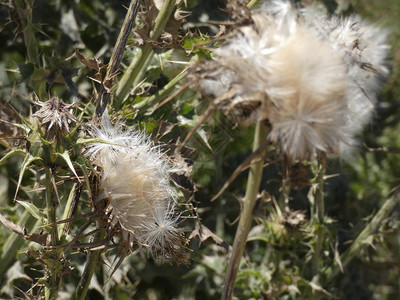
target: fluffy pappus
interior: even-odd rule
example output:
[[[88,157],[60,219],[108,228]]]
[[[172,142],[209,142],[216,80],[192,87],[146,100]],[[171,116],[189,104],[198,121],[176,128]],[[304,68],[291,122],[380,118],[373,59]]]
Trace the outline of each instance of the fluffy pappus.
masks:
[[[178,254],[182,251],[181,245],[183,238],[176,224],[177,220],[175,216],[175,205],[177,198],[177,192],[171,181],[170,173],[174,166],[161,151],[159,147],[153,146],[148,137],[143,133],[123,130],[120,125],[111,125],[107,111],[102,120],[102,127],[93,129],[93,137],[100,140],[89,145],[87,154],[96,166],[101,167],[102,173],[100,187],[102,191],[102,198],[109,198],[109,209],[111,213],[111,221],[113,225],[119,224],[122,230],[122,236],[128,243],[130,247],[138,246],[139,248],[148,250],[153,256],[172,260],[181,258]]]
[[[346,142],[348,138],[344,128],[347,106],[345,96],[347,91],[346,70],[341,61],[341,57],[334,52],[328,44],[320,40],[311,30],[299,26],[296,31],[279,50],[271,56],[271,76],[268,83],[271,88],[267,88],[267,94],[273,103],[268,114],[268,118],[272,125],[269,138],[276,142],[280,142],[284,151],[291,160],[303,160],[312,158],[316,150],[327,152],[336,152],[339,142]]]
[[[329,18],[309,12],[307,15],[309,21],[319,32],[322,37],[330,42],[332,46],[342,57],[347,68],[348,80],[348,98],[349,108],[348,121],[349,123],[348,130],[355,132],[360,131],[365,124],[369,122],[376,100],[376,94],[383,79],[389,72],[387,67],[386,60],[390,48],[386,41],[389,32],[380,28],[363,20],[358,16],[354,15],[347,17],[341,17],[337,16]]]
[[[272,0],[251,12],[252,24],[240,26],[229,37],[224,45],[216,51],[217,57],[212,64],[212,69],[220,68],[216,76],[208,76],[199,86],[207,94],[215,94],[217,105],[230,114],[234,113],[245,126],[257,121],[266,120],[271,124],[271,131],[267,138],[280,145],[291,161],[312,159],[317,151],[336,154],[345,151],[356,143],[354,137],[371,118],[381,77],[388,73],[385,65],[388,49],[386,42],[387,33],[377,27],[362,21],[358,16],[342,17],[329,17],[309,8],[297,9],[287,0]]]

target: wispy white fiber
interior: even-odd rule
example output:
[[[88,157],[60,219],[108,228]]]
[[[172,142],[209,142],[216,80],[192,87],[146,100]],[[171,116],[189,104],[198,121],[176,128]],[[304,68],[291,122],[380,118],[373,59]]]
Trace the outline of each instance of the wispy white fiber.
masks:
[[[175,189],[171,184],[170,177],[171,163],[166,159],[158,147],[153,146],[147,136],[143,133],[124,130],[120,125],[112,126],[107,111],[103,116],[101,128],[93,128],[93,137],[103,141],[90,144],[87,154],[97,166],[101,167],[103,173],[101,181],[103,192],[110,200],[110,206],[113,222],[118,222],[123,230],[123,237],[134,244],[144,247],[156,256],[167,253],[162,247],[170,247],[171,243],[177,244],[177,236],[176,219],[174,215],[174,208],[177,197]]]
[[[330,17],[309,8],[298,9],[286,0],[271,0],[252,12],[253,24],[239,27],[234,35],[228,38],[226,44],[217,50],[217,58],[214,63],[222,70],[219,74],[201,85],[202,90],[209,87],[207,92],[215,95],[228,112],[236,111],[242,109],[246,124],[260,120],[268,120],[272,127],[269,139],[280,144],[287,155],[292,161],[312,158],[317,151],[334,153],[356,144],[354,138],[371,119],[377,92],[383,77],[389,73],[385,63],[389,48],[386,42],[387,32],[362,20],[359,16],[341,17]],[[220,95],[226,94],[226,100]]]

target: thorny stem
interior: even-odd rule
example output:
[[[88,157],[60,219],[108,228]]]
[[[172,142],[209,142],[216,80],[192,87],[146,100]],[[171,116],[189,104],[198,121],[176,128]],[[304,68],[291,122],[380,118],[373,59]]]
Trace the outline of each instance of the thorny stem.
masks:
[[[326,170],[326,154],[321,152],[318,156],[317,172],[316,177],[315,203],[315,208],[314,217],[316,229],[315,244],[315,251],[312,263],[312,267],[313,275],[318,275],[321,255],[323,243],[324,221],[325,210],[324,203],[324,178]]]
[[[137,85],[143,73],[150,56],[154,52],[150,44],[146,43],[142,49],[138,54],[135,60],[132,61],[125,73],[122,77],[119,84],[118,88],[116,92],[116,97],[121,105],[128,95],[130,90],[133,86]],[[156,18],[154,28],[150,35],[150,40],[157,41],[161,35],[162,32],[167,23],[176,4],[176,0],[165,0]]]
[[[126,15],[120,32],[115,46],[111,57],[107,67],[106,75],[104,80],[104,84],[100,92],[99,100],[97,104],[96,111],[96,116],[99,117],[102,115],[109,101],[110,97],[110,91],[112,87],[113,78],[119,67],[123,54],[129,35],[132,30],[135,21],[139,6],[140,0],[131,0],[130,6]]]
[[[240,262],[243,255],[246,243],[247,237],[253,217],[253,211],[262,177],[263,163],[263,159],[255,158],[251,164],[250,171],[248,177],[246,192],[243,204],[243,209],[241,213],[240,219],[235,238],[224,282],[224,286],[221,299],[225,300],[232,299],[235,282]],[[260,120],[256,125],[255,135],[254,133],[253,151],[255,151],[264,143],[267,133],[267,128]],[[265,150],[260,154],[260,158],[264,156]]]
[[[55,210],[56,208],[56,203],[53,198],[52,171],[50,168],[46,168],[45,171],[46,179],[45,177],[46,185],[46,196],[45,194],[48,223],[52,225],[50,227],[51,241],[51,245],[53,246],[57,245],[58,241],[58,235]]]
[[[49,229],[51,238],[51,242],[50,242],[52,246],[56,246],[58,243],[58,235],[56,219],[56,203],[53,198],[53,194],[52,176],[53,176],[51,168],[45,168],[45,182],[46,192],[45,197],[48,223],[51,224]],[[59,274],[55,274],[54,270],[50,270],[49,278],[46,282],[45,291],[45,299],[56,299],[58,292],[58,286],[59,286],[57,278]]]
[[[325,153],[321,153],[319,158],[318,167],[317,182],[318,184],[316,194],[316,211],[318,223],[323,224],[324,220],[325,211],[324,200],[324,178],[326,170],[326,155]]]
[[[86,296],[89,286],[90,282],[98,264],[99,259],[101,254],[103,251],[103,249],[97,249],[99,250],[91,251],[88,255],[88,257],[86,263],[85,268],[76,290],[75,295],[75,300],[84,300]],[[96,234],[95,240],[94,242],[104,239],[105,234],[104,230]]]
[[[326,271],[326,276],[328,282],[334,279],[340,272],[354,257],[360,254],[360,250],[371,244],[367,242],[369,237],[376,233],[383,222],[400,202],[400,192],[396,190],[396,192],[392,197],[385,201],[385,202],[373,218],[369,223],[357,237],[350,247],[340,256],[341,266],[337,263]]]

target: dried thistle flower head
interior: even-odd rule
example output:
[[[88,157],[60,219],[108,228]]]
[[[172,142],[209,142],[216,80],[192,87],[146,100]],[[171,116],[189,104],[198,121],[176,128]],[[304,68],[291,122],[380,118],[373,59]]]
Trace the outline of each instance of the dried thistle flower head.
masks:
[[[170,172],[172,168],[171,162],[166,159],[158,147],[152,146],[148,138],[142,133],[122,130],[120,126],[111,126],[107,111],[102,120],[102,129],[94,128],[94,137],[104,140],[105,143],[92,143],[87,152],[95,164],[103,170],[101,185],[103,196],[109,198],[112,223],[121,225],[122,231],[122,236],[128,243],[130,247],[138,246],[142,249],[147,249],[153,256],[180,262],[186,259],[181,246],[183,237],[176,224],[175,207],[177,196],[175,188],[171,185]]]
[[[66,136],[70,131],[70,125],[77,122],[77,120],[74,115],[69,110],[74,107],[74,104],[67,104],[57,97],[53,97],[46,102],[35,102],[35,104],[41,107],[33,116],[39,118],[43,127],[45,128],[46,135],[46,139],[50,140],[64,136]]]
[[[271,141],[280,143],[285,153],[292,161],[310,159],[319,151],[334,153],[354,144],[354,137],[371,117],[375,94],[380,82],[378,74],[383,75],[388,74],[383,62],[387,56],[386,33],[377,28],[362,21],[358,17],[340,18],[335,17],[331,18],[310,9],[296,9],[289,1],[279,0],[271,0],[252,13],[253,24],[238,27],[223,46],[216,51],[217,59],[205,67],[206,73],[205,79],[199,85],[204,92],[216,96],[216,103],[230,114],[234,114],[246,125],[262,120],[268,120],[272,128],[268,137]]]

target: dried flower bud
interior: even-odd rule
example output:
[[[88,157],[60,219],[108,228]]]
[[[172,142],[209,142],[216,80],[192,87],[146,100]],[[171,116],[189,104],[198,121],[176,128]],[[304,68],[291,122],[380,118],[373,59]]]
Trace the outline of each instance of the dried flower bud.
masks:
[[[58,139],[67,135],[70,131],[70,125],[77,122],[77,120],[73,114],[69,110],[74,107],[74,104],[67,104],[57,97],[53,97],[46,102],[34,102],[41,107],[33,116],[39,118],[41,123],[45,130],[45,138],[48,140]]]

